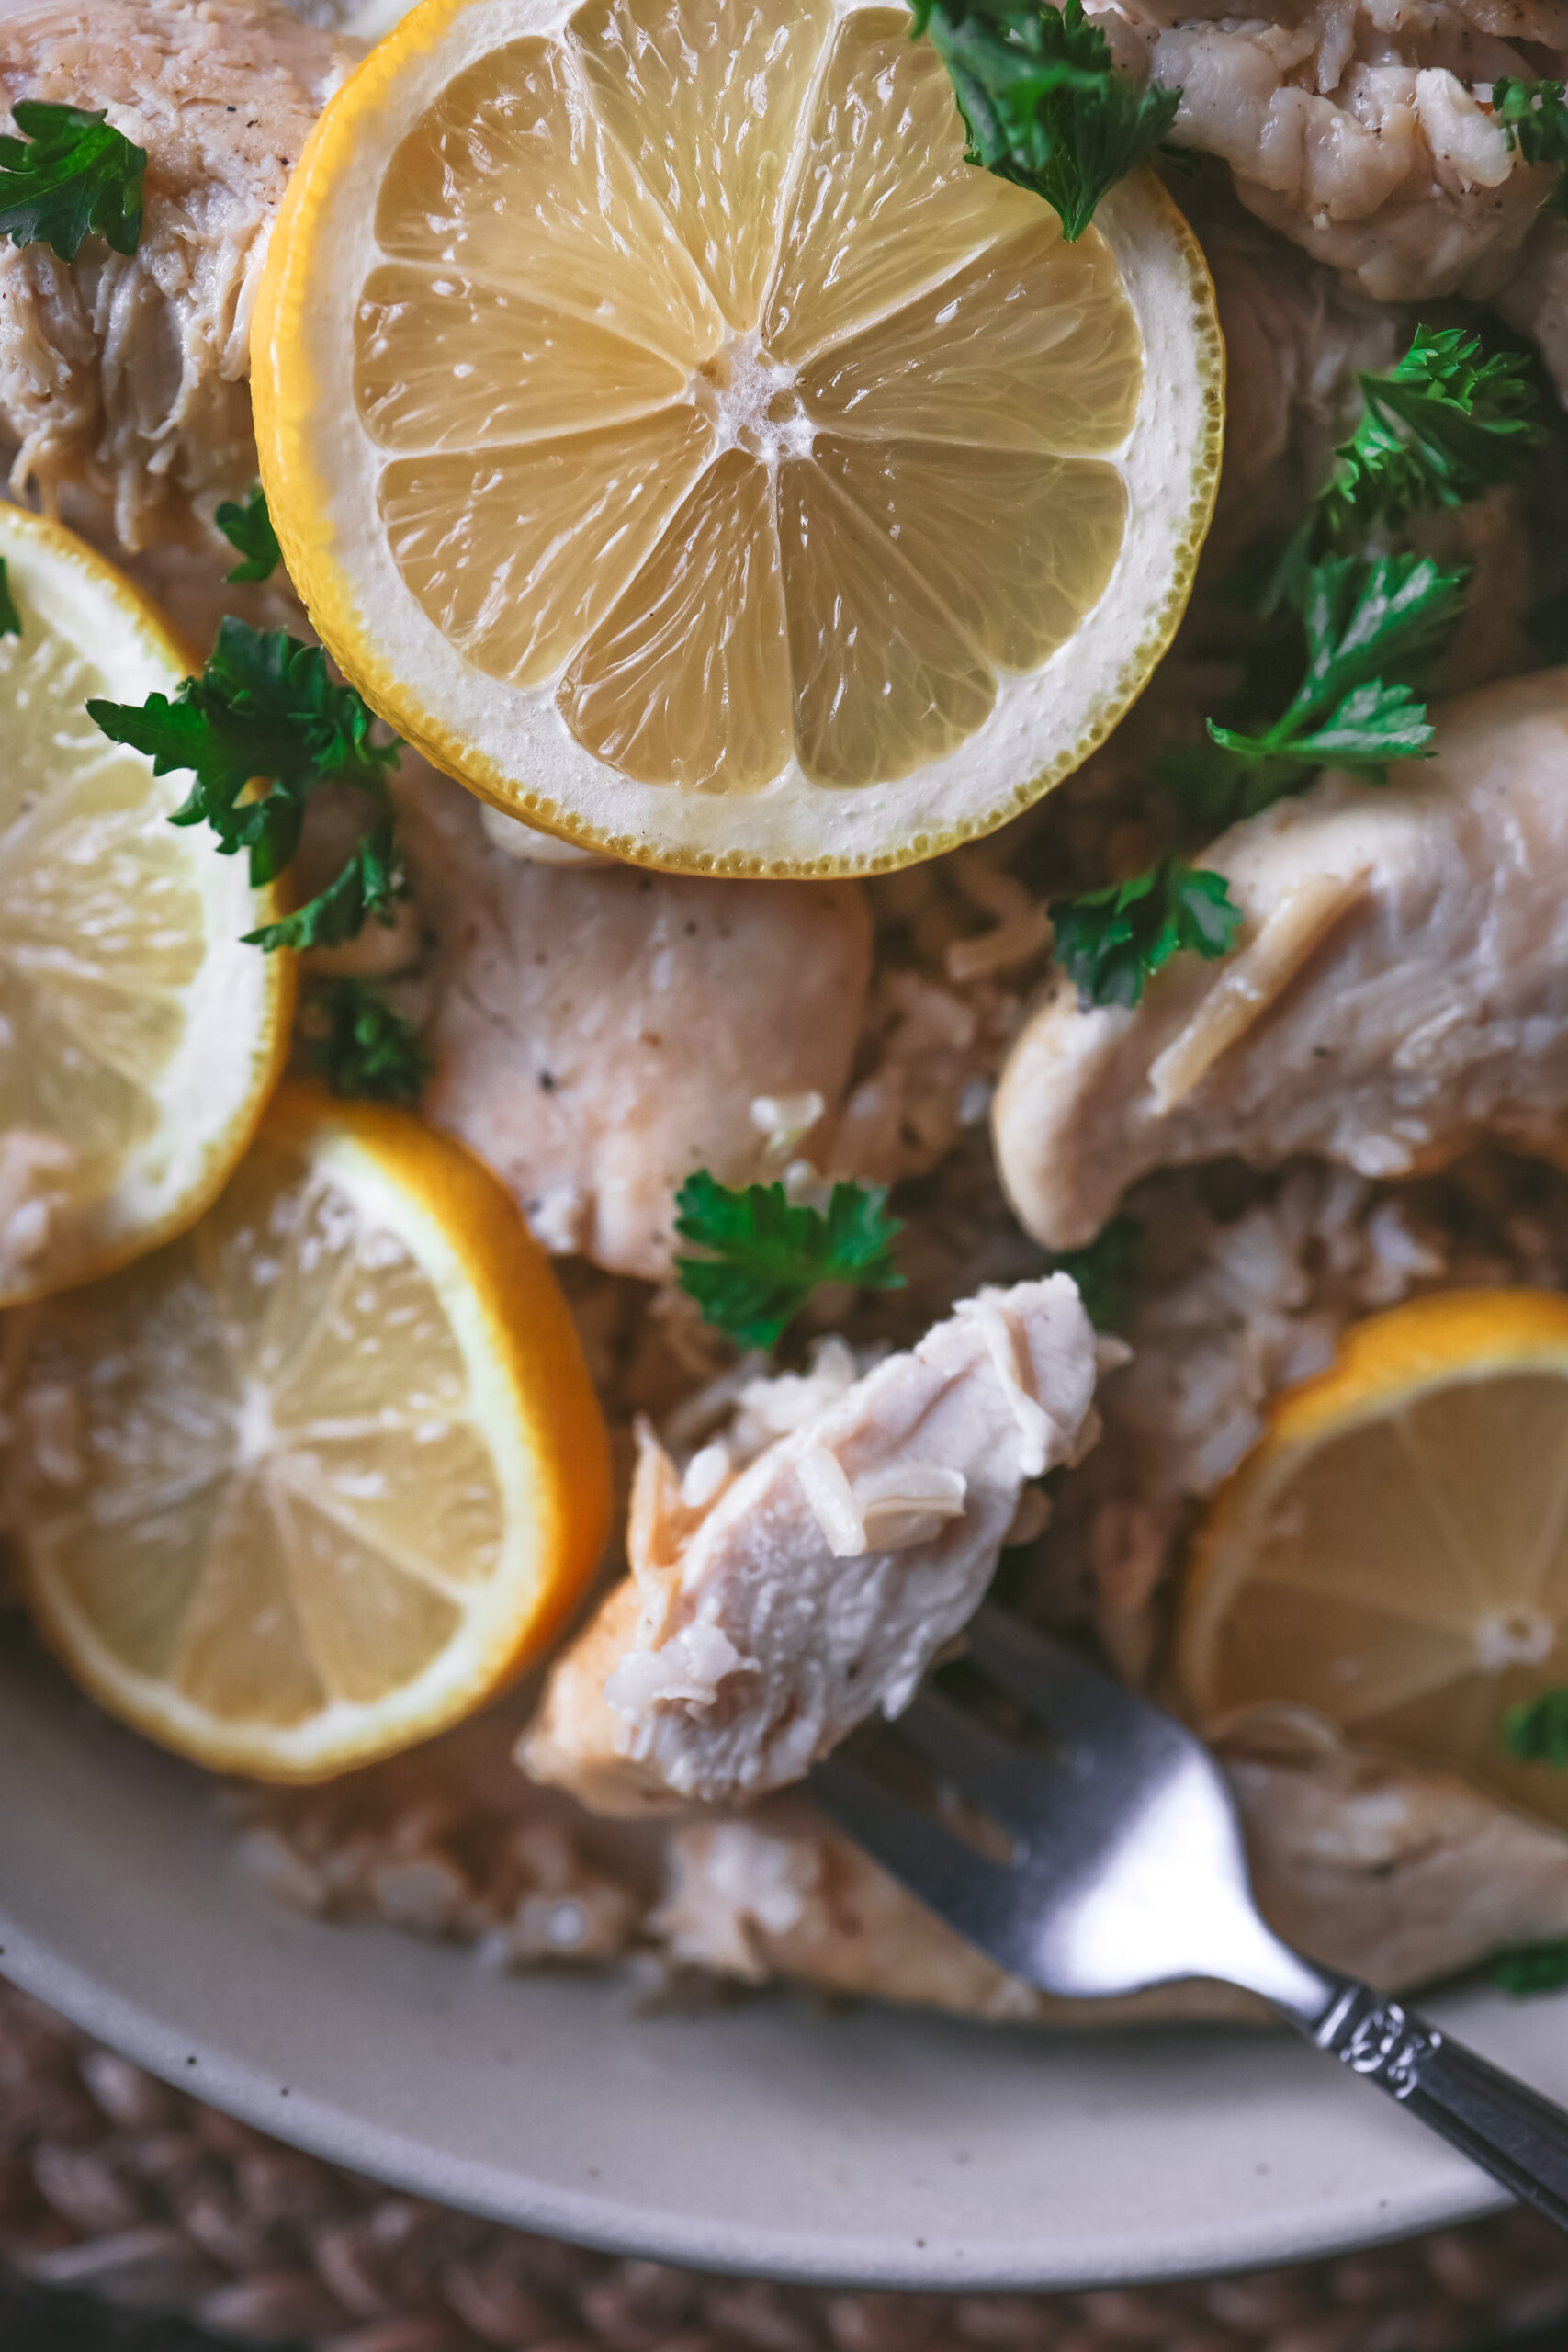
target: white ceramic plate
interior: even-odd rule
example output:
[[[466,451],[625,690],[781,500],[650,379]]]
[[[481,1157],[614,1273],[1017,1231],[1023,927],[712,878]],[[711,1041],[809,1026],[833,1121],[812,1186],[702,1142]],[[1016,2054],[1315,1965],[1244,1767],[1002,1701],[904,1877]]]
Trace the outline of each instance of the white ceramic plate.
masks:
[[[1143,2280],[1308,2256],[1474,2215],[1503,2201],[1480,2177],[1384,2099],[1287,2038],[1191,2031],[1078,2039],[950,2023],[870,2007],[829,2013],[791,1997],[765,1996],[704,2016],[637,2016],[622,1988],[584,1976],[491,1977],[462,1951],[371,1928],[324,1927],[279,1910],[239,1876],[206,1780],[106,1721],[16,1635],[0,1642],[0,1971],[158,2075],[288,2140],[412,2190],[544,2233],[690,2264],[805,2279],[916,2287],[1046,2288]],[[1556,2097],[1568,2098],[1568,2004],[1468,1992],[1433,2004],[1438,2018]]]

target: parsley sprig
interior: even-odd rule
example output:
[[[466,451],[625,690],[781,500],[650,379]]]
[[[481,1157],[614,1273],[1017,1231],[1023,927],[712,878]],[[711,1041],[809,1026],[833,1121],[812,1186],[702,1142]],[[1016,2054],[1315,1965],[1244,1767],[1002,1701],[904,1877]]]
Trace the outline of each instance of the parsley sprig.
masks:
[[[22,621],[9,587],[6,560],[0,557],[0,638],[10,636],[21,637],[23,631]]]
[[[1253,789],[1272,799],[1325,764],[1356,769],[1383,782],[1390,761],[1426,756],[1435,732],[1425,705],[1407,683],[1384,672],[1417,666],[1438,650],[1461,611],[1469,568],[1444,571],[1431,558],[1405,555],[1326,558],[1308,570],[1301,604],[1308,662],[1301,684],[1283,714],[1263,732],[1250,733],[1207,721],[1210,737],[1224,753],[1263,771]]]
[[[1568,186],[1560,168],[1568,164],[1568,106],[1563,81],[1501,77],[1493,84],[1492,105],[1495,119],[1503,125],[1514,148],[1528,164],[1556,164],[1561,174],[1553,190],[1545,199],[1542,209],[1568,215]]]
[[[1519,1762],[1544,1763],[1558,1770],[1568,1770],[1568,1688],[1552,1687],[1506,1709],[1498,1727],[1499,1739],[1506,1752]]]
[[[1137,85],[1114,66],[1104,35],[1084,17],[1081,0],[1054,7],[1047,0],[914,0],[914,37],[928,37],[947,69],[968,135],[967,161],[1042,196],[1056,209],[1069,242],[1082,235],[1107,190],[1149,155],[1167,135],[1180,103],[1180,91]]]
[[[1364,409],[1354,434],[1335,451],[1335,467],[1309,517],[1271,568],[1257,599],[1262,618],[1292,610],[1307,638],[1305,673],[1281,716],[1266,726],[1207,724],[1210,743],[1174,745],[1161,757],[1160,775],[1187,799],[1194,816],[1216,828],[1244,818],[1307,786],[1324,764],[1349,768],[1382,782],[1392,761],[1427,756],[1435,731],[1419,687],[1420,673],[1440,650],[1462,610],[1468,572],[1409,552],[1336,552],[1358,537],[1386,537],[1416,513],[1460,506],[1518,474],[1546,435],[1526,358],[1513,353],[1485,356],[1479,336],[1461,329],[1433,331],[1418,326],[1407,351],[1391,370],[1359,376]]]
[[[1051,1271],[1066,1273],[1077,1283],[1089,1321],[1097,1332],[1117,1331],[1127,1318],[1131,1290],[1142,1249],[1143,1228],[1141,1221],[1128,1215],[1112,1216],[1092,1241],[1078,1250],[1055,1254],[1051,1260]]]
[[[675,1260],[679,1285],[698,1304],[705,1319],[743,1347],[771,1348],[819,1286],[828,1283],[884,1291],[904,1286],[892,1252],[902,1224],[886,1214],[886,1189],[841,1181],[833,1185],[826,1211],[789,1204],[782,1183],[728,1189],[705,1169],[689,1177],[676,1196],[676,1234],[706,1254]]]
[[[1505,1990],[1520,1997],[1553,1992],[1568,1984],[1568,1939],[1553,1939],[1503,1951],[1495,1957],[1489,1972],[1492,1981]]]
[[[351,786],[377,802],[384,812],[363,835],[347,864],[328,888],[284,921],[246,935],[264,949],[338,944],[356,935],[369,915],[389,925],[404,885],[389,808],[386,771],[397,764],[400,747],[371,741],[372,715],[355,691],[332,682],[324,653],[280,630],[264,633],[227,616],[200,678],[186,678],[173,699],[156,692],[140,706],[89,700],[87,713],[105,734],[153,758],[155,774],[193,771],[194,786],[171,822],[210,825],[221,854],[248,854],[251,883],[264,887],[287,868],[299,842],[307,802],[324,782]],[[250,795],[247,788],[258,778],[269,783],[265,795]]]
[[[1335,451],[1337,469],[1316,502],[1321,530],[1335,539],[1377,526],[1394,528],[1417,511],[1463,505],[1518,474],[1547,436],[1524,356],[1505,351],[1483,356],[1480,338],[1463,328],[1433,331],[1418,326],[1408,350],[1390,371],[1359,375],[1364,408],[1353,435]]]
[[[1243,915],[1230,898],[1226,877],[1172,856],[1128,880],[1052,903],[1048,910],[1054,931],[1053,956],[1077,988],[1080,1007],[1139,1004],[1148,979],[1179,952],[1190,949],[1210,961],[1226,954]]]
[[[243,503],[223,502],[216,507],[214,518],[217,527],[244,560],[225,575],[229,583],[259,583],[269,579],[281,560],[281,551],[260,482],[255,483]]]
[[[304,1015],[308,1058],[335,1096],[412,1105],[417,1102],[433,1068],[432,1058],[413,1025],[393,1008],[375,984],[357,977],[334,978],[314,992]]]
[[[141,235],[146,153],[108,123],[105,114],[35,100],[17,102],[12,115],[22,138],[0,134],[0,232],[19,247],[42,242],[64,261],[73,261],[84,240],[100,233],[116,253],[134,254]]]

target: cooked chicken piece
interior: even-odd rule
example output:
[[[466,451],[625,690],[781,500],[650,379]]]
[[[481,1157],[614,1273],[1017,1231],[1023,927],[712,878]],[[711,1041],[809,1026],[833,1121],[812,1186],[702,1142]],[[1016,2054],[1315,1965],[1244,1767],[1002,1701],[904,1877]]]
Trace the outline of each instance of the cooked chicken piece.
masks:
[[[1227,876],[1245,919],[1238,950],[1216,965],[1184,956],[1154,981],[1140,1007],[1081,1010],[1062,974],[1021,1032],[1004,1073],[992,1114],[998,1167],[1021,1221],[1048,1249],[1070,1249],[1092,1238],[1129,1184],[1146,1170],[1234,1155],[1262,1168],[1309,1152],[1375,1178],[1440,1169],[1487,1135],[1523,1150],[1560,1154],[1568,1093],[1568,945],[1563,908],[1568,863],[1568,671],[1506,681],[1443,708],[1434,759],[1397,769],[1385,787],[1337,775],[1229,830],[1201,861]]]
[[[1507,322],[1530,336],[1538,346],[1562,400],[1568,405],[1568,225],[1555,212],[1540,216],[1520,253],[1517,269],[1497,296],[1495,307]]]
[[[1562,72],[1560,57],[1543,66],[1538,51],[1568,49],[1568,10],[1560,0],[1426,0],[1360,6],[1317,0],[1303,11],[1282,4],[1248,17],[1228,14],[1222,0],[1193,8],[1187,0],[1146,0],[1129,13],[1147,45],[1153,79],[1184,93],[1172,138],[1225,158],[1247,207],[1378,299],[1422,300],[1458,291],[1483,298],[1502,282],[1551,182],[1546,169],[1523,167],[1472,89],[1499,78]]]
[[[1460,1973],[1501,1950],[1568,1936],[1568,1837],[1502,1804],[1454,1773],[1348,1744],[1322,1718],[1283,1706],[1252,1710],[1229,1731],[1220,1748],[1240,1803],[1259,1902],[1280,1934],[1322,1962],[1389,1991]]]
[[[1568,1935],[1568,1838],[1502,1806],[1456,1776],[1350,1747],[1318,1717],[1260,1708],[1238,1724],[1223,1752],[1243,1815],[1259,1903],[1277,1931],[1325,1965],[1396,1992],[1469,1969],[1501,1950]],[[1056,2000],[1004,1973],[917,1902],[802,1799],[786,1796],[735,1820],[686,1823],[671,1831],[665,1899],[647,1924],[676,1960],[748,1983],[786,1977],[832,1989],[1007,2021],[1027,2019],[1077,2027],[1203,2017],[1266,2019],[1273,2014],[1253,1996],[1210,1982],[1185,1982],[1108,2003]]]
[[[19,249],[0,240],[0,435],[17,444],[12,487],[35,483],[48,502],[63,481],[84,481],[113,502],[118,537],[134,549],[164,529],[172,501],[243,493],[256,471],[248,387],[250,320],[272,220],[302,141],[353,53],[328,33],[308,28],[273,0],[23,0],[0,11],[0,101],[41,100],[99,110],[148,153],[142,234],[135,254],[122,257],[92,238],[69,266],[41,243]]]
[[[1178,2018],[1265,2020],[1271,2013],[1251,1996],[1214,1984],[1193,1982],[1107,2002],[1055,1999],[1007,1974],[919,1903],[801,1797],[784,1795],[735,1819],[700,1820],[671,1828],[665,1897],[646,1926],[674,1961],[746,1984],[791,1979],[841,1995],[863,1996],[1003,2022],[1035,2021],[1059,2026],[1101,2027]]]
[[[1414,322],[1341,284],[1335,275],[1261,227],[1230,201],[1194,217],[1213,277],[1227,355],[1224,460],[1211,550],[1247,545],[1272,527],[1284,537],[1329,474],[1334,447],[1353,430],[1360,406],[1357,372],[1388,368],[1407,343]]]
[[[912,1351],[889,1356],[739,1470],[722,1442],[703,1449],[682,1476],[645,1427],[627,1539],[632,1571],[554,1669],[539,1716],[517,1751],[528,1776],[565,1787],[593,1810],[631,1814],[681,1800],[730,1804],[792,1782],[872,1713],[897,1713],[939,1649],[979,1604],[1027,1481],[1076,1456],[1091,1438],[1096,1343],[1074,1283],[1059,1274],[964,1301]]]
[[[673,1193],[700,1166],[730,1184],[771,1178],[840,1101],[849,1081],[871,973],[870,922],[857,885],[727,882],[640,873],[620,865],[562,866],[519,859],[494,846],[472,797],[405,754],[399,807],[420,920],[436,941],[437,1008],[428,1039],[437,1063],[422,1107],[433,1121],[470,1145],[513,1191],[547,1248],[585,1254],[609,1270],[660,1279],[670,1272]]]

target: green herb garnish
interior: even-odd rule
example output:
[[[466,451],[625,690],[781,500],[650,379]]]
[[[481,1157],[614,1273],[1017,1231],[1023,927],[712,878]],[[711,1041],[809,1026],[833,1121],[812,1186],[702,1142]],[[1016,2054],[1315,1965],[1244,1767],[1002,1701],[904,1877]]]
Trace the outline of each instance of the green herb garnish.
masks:
[[[1171,745],[1161,757],[1158,775],[1211,826],[1224,826],[1304,788],[1325,764],[1349,768],[1383,782],[1390,762],[1428,756],[1435,730],[1425,702],[1397,672],[1415,669],[1437,654],[1461,612],[1468,570],[1443,571],[1431,558],[1407,553],[1379,557],[1329,557],[1309,566],[1300,584],[1301,616],[1307,642],[1306,672],[1281,718],[1256,733],[1207,721],[1210,745]]]
[[[408,895],[407,881],[392,819],[389,814],[365,832],[333,883],[286,918],[243,935],[243,943],[256,945],[269,953],[282,946],[298,951],[341,946],[357,936],[369,918],[389,928],[395,922],[397,903]]]
[[[0,637],[10,636],[20,637],[23,633],[21,618],[9,588],[6,559],[0,557]]]
[[[1568,1770],[1568,1688],[1553,1687],[1506,1709],[1497,1728],[1502,1747],[1514,1758],[1524,1763],[1544,1763],[1560,1770]]]
[[[114,251],[128,255],[136,251],[142,222],[142,187],[147,153],[107,123],[106,115],[39,101],[26,100],[16,103],[12,115],[22,138],[0,134],[0,232],[19,247],[42,242],[64,261],[73,261],[85,237],[100,233]]]
[[[1424,706],[1405,683],[1386,683],[1382,673],[1394,663],[1414,664],[1437,652],[1461,611],[1468,569],[1443,571],[1431,558],[1407,554],[1373,558],[1329,558],[1313,566],[1307,576],[1302,615],[1309,652],[1305,674],[1285,713],[1265,733],[1250,735],[1209,722],[1211,739],[1235,758],[1279,766],[1331,764],[1365,770],[1382,781],[1389,761],[1427,755],[1434,731]]]
[[[1559,182],[1541,208],[1560,213],[1568,212],[1568,191],[1560,169],[1568,163],[1568,105],[1565,101],[1565,85],[1561,80],[1502,78],[1493,84],[1492,104],[1495,119],[1503,125],[1514,148],[1529,164],[1556,164],[1560,170]]]
[[[1515,1996],[1540,1995],[1568,1986],[1568,1939],[1553,1939],[1506,1951],[1495,1956],[1488,1972],[1493,1982]]]
[[[311,1064],[336,1096],[412,1105],[417,1102],[433,1068],[432,1058],[412,1024],[389,1005],[378,989],[364,978],[345,977],[331,980],[314,993],[310,1008],[309,1052]]]
[[[1463,505],[1518,474],[1547,436],[1524,356],[1509,352],[1484,356],[1479,337],[1461,328],[1432,332],[1419,326],[1406,353],[1389,372],[1359,375],[1364,407],[1355,434],[1336,450],[1337,469],[1318,499],[1322,528],[1341,540],[1352,529],[1397,526],[1415,512]]]
[[[1091,1242],[1077,1250],[1054,1255],[1050,1270],[1067,1274],[1077,1283],[1088,1318],[1096,1331],[1115,1331],[1125,1322],[1131,1286],[1142,1244],[1143,1227],[1139,1219],[1122,1214],[1111,1219]]]
[[[1104,35],[1084,17],[1081,0],[1066,0],[1059,9],[1043,0],[914,0],[914,37],[928,37],[947,69],[968,135],[967,160],[1044,198],[1058,213],[1067,241],[1083,234],[1106,190],[1152,153],[1167,135],[1180,103],[1180,91],[1137,85],[1114,66]]]
[[[676,1234],[709,1254],[675,1260],[679,1286],[696,1301],[705,1320],[744,1347],[772,1348],[819,1285],[830,1283],[884,1291],[904,1286],[891,1252],[902,1223],[886,1216],[886,1189],[841,1181],[833,1185],[826,1212],[789,1204],[781,1183],[727,1188],[705,1169],[689,1177],[676,1196]]]
[[[1178,857],[1168,857],[1160,865],[1128,880],[1052,903],[1048,910],[1055,934],[1052,955],[1077,988],[1080,1007],[1138,1004],[1147,980],[1178,953],[1189,949],[1212,961],[1225,955],[1243,916],[1229,896],[1227,879],[1219,874],[1194,868]]]
[[[225,575],[231,584],[261,582],[269,579],[281,560],[281,549],[272,525],[265,495],[258,481],[243,503],[225,502],[217,505],[214,519],[218,528],[244,560]]]
[[[227,616],[202,675],[186,680],[174,698],[153,693],[141,707],[89,700],[87,713],[105,734],[152,757],[158,775],[190,769],[196,784],[171,822],[211,826],[221,854],[248,852],[251,884],[264,887],[285,870],[299,845],[307,800],[325,782],[351,786],[388,808],[387,770],[398,763],[400,746],[371,741],[372,714],[354,689],[332,682],[323,652],[280,631],[260,632]],[[369,914],[389,924],[403,887],[389,812],[370,828],[331,888],[285,921],[246,936],[263,948],[340,944],[355,935]],[[270,786],[264,795],[244,797],[258,778]]]

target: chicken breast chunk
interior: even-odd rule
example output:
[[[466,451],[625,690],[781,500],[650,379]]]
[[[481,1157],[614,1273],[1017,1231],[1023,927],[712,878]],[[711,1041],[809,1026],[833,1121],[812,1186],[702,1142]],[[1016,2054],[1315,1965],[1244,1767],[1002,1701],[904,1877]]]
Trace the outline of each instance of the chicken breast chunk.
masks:
[[[1523,165],[1475,92],[1501,77],[1558,74],[1568,40],[1568,12],[1560,0],[1393,0],[1393,6],[1326,0],[1235,15],[1219,0],[1194,7],[1186,0],[1149,0],[1128,13],[1146,43],[1153,79],[1183,92],[1172,138],[1225,158],[1247,207],[1379,300],[1423,300],[1457,291],[1483,298],[1502,283],[1551,184],[1546,171]],[[1550,68],[1538,62],[1541,47],[1554,57]]]
[[[674,1193],[699,1166],[732,1184],[769,1178],[840,1103],[850,1080],[871,977],[871,922],[857,885],[728,882],[647,874],[611,865],[558,865],[510,856],[489,837],[479,803],[459,787],[408,759],[398,805],[420,922],[435,939],[435,1009],[427,1038],[436,1063],[422,1105],[426,1116],[476,1149],[510,1186],[547,1249],[584,1254],[610,1271],[659,1279],[670,1272]]]
[[[904,1707],[933,1657],[979,1604],[1027,1481],[1077,1454],[1090,1439],[1096,1343],[1074,1283],[1061,1274],[964,1301],[912,1351],[890,1355],[739,1468],[720,1443],[703,1450],[681,1477],[646,1426],[627,1538],[632,1571],[553,1671],[539,1716],[520,1745],[517,1758],[529,1777],[563,1786],[596,1811],[632,1813],[681,1801],[735,1803],[799,1779],[860,1721]]]
[[[1226,876],[1245,918],[1237,952],[1216,965],[1183,956],[1154,983],[1140,1007],[1081,1010],[1064,975],[1024,1026],[1004,1071],[992,1114],[998,1169],[1021,1221],[1049,1249],[1079,1247],[1100,1230],[1127,1187],[1146,1170],[1235,1155],[1263,1169],[1306,1152],[1378,1179],[1440,1169],[1484,1136],[1548,1157],[1562,1153],[1568,1072],[1568,671],[1510,680],[1446,706],[1432,760],[1409,763],[1383,788],[1336,775],[1228,831],[1201,860]]]
[[[44,244],[0,245],[0,436],[14,444],[13,489],[35,483],[49,502],[64,483],[83,483],[112,502],[118,538],[134,550],[171,524],[170,504],[203,495],[242,495],[256,470],[248,386],[250,321],[272,220],[306,134],[355,52],[270,0],[28,0],[0,9],[0,99],[7,108],[24,98],[98,110],[147,153],[142,233],[136,253],[125,257],[90,238],[69,265]]]

